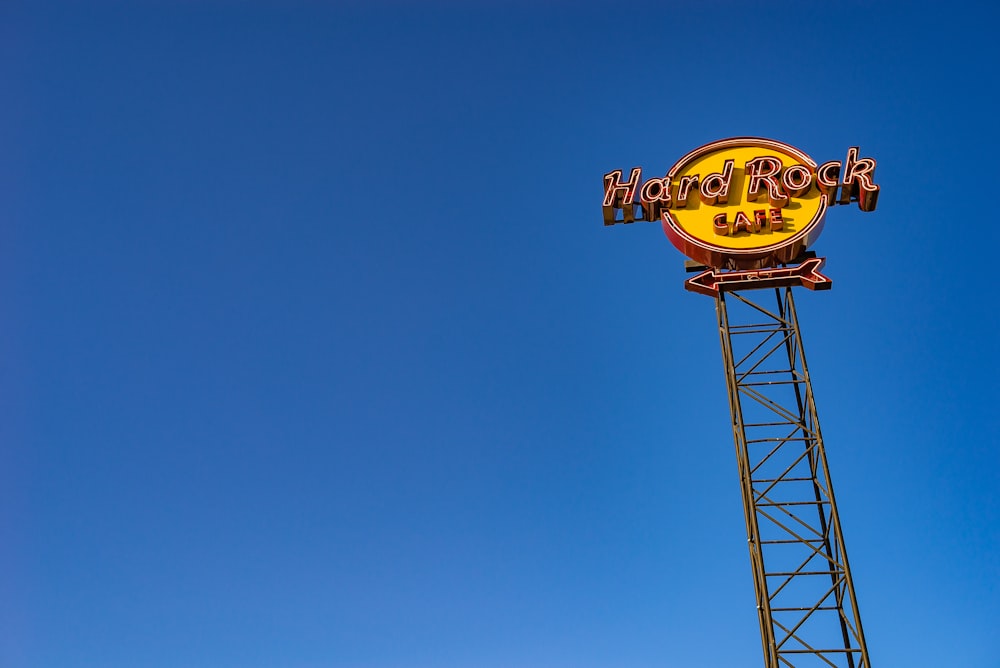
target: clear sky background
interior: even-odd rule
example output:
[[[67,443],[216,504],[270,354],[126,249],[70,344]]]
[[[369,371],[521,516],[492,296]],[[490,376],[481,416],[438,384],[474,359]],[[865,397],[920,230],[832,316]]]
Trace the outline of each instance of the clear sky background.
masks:
[[[602,227],[602,174],[641,165],[653,176],[702,143],[735,135],[771,136],[822,161],[843,159],[849,145],[878,160],[879,210],[834,207],[818,245],[834,290],[799,294],[799,311],[873,667],[1000,667],[1000,530],[996,263],[998,13],[993,3],[683,3],[105,2],[5,2],[0,11],[0,665],[8,668],[622,668],[730,668],[763,663],[712,300],[683,291],[683,260],[656,225]]]

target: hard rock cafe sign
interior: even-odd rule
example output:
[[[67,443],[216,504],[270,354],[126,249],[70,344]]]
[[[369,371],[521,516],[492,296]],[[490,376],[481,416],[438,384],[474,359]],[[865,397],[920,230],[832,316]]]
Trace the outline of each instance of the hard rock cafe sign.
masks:
[[[874,183],[875,159],[860,157],[858,146],[849,148],[845,160],[829,161],[819,165],[799,149],[777,141],[751,137],[738,137],[713,142],[696,149],[681,158],[664,176],[642,180],[642,168],[633,168],[626,180],[621,169],[604,174],[604,225],[642,221],[660,221],[668,240],[685,255],[710,269],[687,283],[688,289],[710,295],[750,280],[764,280],[769,284],[802,284],[814,289],[828,288],[831,281],[817,272],[823,260],[804,261],[797,267],[787,267],[803,258],[804,251],[819,237],[828,206],[856,202],[862,211],[874,211],[880,188]]]

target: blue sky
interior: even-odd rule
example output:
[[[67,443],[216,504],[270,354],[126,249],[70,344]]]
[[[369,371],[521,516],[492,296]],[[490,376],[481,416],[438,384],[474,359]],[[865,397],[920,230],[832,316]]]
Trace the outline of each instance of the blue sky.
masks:
[[[834,290],[799,294],[798,305],[870,654],[877,666],[996,666],[1000,645],[996,307],[993,272],[996,129],[994,106],[997,10],[989,3],[635,3],[619,6],[560,3],[7,2],[0,10],[0,309],[0,664],[11,667],[256,668],[728,667],[761,665],[760,646],[712,300],[683,291],[683,260],[655,225],[603,228],[600,207],[602,174],[639,165],[661,174],[686,152],[714,139],[752,134],[788,142],[820,161],[843,159],[849,145],[878,160],[879,210],[834,207],[817,245]]]

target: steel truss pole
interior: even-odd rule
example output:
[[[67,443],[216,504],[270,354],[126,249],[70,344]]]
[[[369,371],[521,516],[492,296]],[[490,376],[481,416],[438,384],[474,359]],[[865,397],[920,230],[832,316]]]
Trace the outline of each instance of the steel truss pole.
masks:
[[[719,292],[716,305],[745,515],[750,557],[766,668],[871,668],[866,647],[831,482],[791,287],[773,289],[774,305],[765,305],[749,295],[765,297],[771,290]]]

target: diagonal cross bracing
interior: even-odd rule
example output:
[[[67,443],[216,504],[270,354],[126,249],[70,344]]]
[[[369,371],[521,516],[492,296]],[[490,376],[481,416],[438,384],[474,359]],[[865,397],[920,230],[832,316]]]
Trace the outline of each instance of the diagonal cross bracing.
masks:
[[[870,668],[830,478],[791,288],[768,290],[720,293],[716,303],[753,575],[766,668],[820,668]],[[757,297],[774,294],[774,306],[764,306]]]

